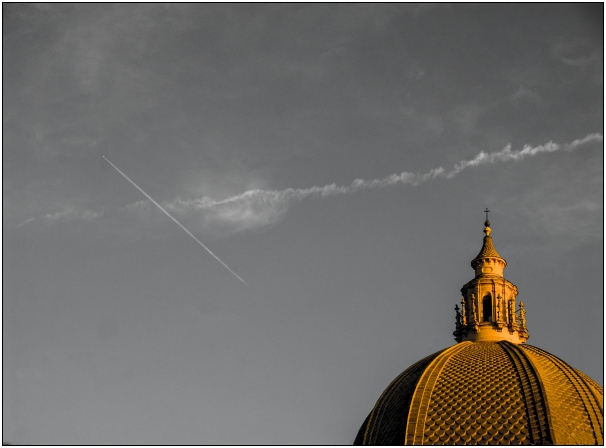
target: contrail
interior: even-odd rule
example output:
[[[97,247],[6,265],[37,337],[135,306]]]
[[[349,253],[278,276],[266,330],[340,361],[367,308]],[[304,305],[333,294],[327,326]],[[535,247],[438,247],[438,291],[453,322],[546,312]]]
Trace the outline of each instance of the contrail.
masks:
[[[525,145],[521,150],[512,150],[510,145],[505,146],[502,150],[490,153],[482,151],[470,160],[463,160],[456,164],[449,170],[442,167],[434,168],[423,174],[404,172],[390,175],[383,178],[370,180],[356,179],[348,185],[340,186],[333,184],[303,188],[289,188],[282,190],[263,190],[259,189],[249,190],[243,193],[220,200],[216,200],[206,197],[187,201],[179,200],[174,201],[169,207],[177,210],[188,207],[199,210],[256,200],[261,203],[273,205],[294,200],[301,200],[311,196],[326,197],[336,195],[349,194],[364,190],[383,188],[399,184],[410,184],[415,186],[439,177],[444,177],[450,179],[456,176],[465,169],[498,162],[517,161],[543,153],[548,153],[563,150],[574,150],[578,147],[588,143],[603,141],[603,134],[593,133],[567,144],[559,144],[551,141],[542,145],[535,146]]]
[[[334,183],[321,186],[314,186],[306,188],[289,188],[281,190],[270,190],[254,189],[220,200],[216,200],[208,197],[186,200],[178,198],[164,205],[175,213],[182,213],[190,210],[206,212],[207,219],[216,221],[222,224],[233,225],[242,230],[274,223],[282,217],[291,203],[311,197],[327,198],[331,196],[351,194],[364,190],[380,189],[403,184],[415,186],[439,178],[452,179],[465,170],[483,165],[504,162],[516,162],[545,153],[552,153],[558,151],[572,151],[585,144],[603,141],[603,134],[593,133],[569,143],[559,144],[552,141],[536,146],[524,145],[522,149],[513,150],[510,144],[499,151],[489,153],[482,151],[473,158],[459,161],[448,170],[442,167],[434,168],[423,174],[403,172],[372,180],[356,179],[348,185],[339,186]]]
[[[118,168],[110,161],[104,156],[102,156],[107,162],[127,180],[136,188],[148,199],[160,209],[164,213],[180,227],[200,245],[212,256],[228,270],[239,280],[246,285],[248,284],[225,263],[220,259],[207,247],[203,243],[170,214],[152,198],[124,173]]]
[[[31,218],[30,218],[18,225],[15,227],[17,228],[21,227],[29,223],[30,222],[34,221],[35,218],[33,217]]]
[[[199,212],[199,216],[208,228],[218,224],[223,231],[237,232],[274,224],[284,216],[292,203],[302,201],[308,198],[324,198],[341,195],[354,194],[361,191],[386,188],[398,185],[407,185],[416,186],[439,179],[452,179],[466,170],[489,164],[519,162],[528,158],[560,151],[573,151],[588,144],[603,142],[604,136],[600,133],[591,133],[569,143],[556,143],[552,141],[536,146],[526,145],[519,149],[512,149],[511,144],[495,152],[480,151],[475,157],[462,160],[448,168],[440,166],[423,173],[401,172],[381,178],[368,180],[356,179],[345,185],[330,184],[305,188],[288,188],[281,190],[252,189],[239,194],[218,200],[205,196],[193,199],[185,199],[177,198],[169,202],[164,202],[162,207],[152,200],[167,215],[183,228],[166,210],[177,215],[193,212]],[[103,215],[106,210],[81,210],[67,209],[62,211],[44,216],[43,222],[51,223],[61,220],[81,219],[91,221]],[[147,201],[142,200],[122,208],[136,214],[139,206]],[[112,164],[115,168],[150,199],[145,193]],[[31,222],[31,218],[20,225],[21,226]]]

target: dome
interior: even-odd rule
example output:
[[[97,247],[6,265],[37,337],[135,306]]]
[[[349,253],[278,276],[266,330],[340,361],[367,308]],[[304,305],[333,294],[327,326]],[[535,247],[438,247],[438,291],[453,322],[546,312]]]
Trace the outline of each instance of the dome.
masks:
[[[482,250],[472,261],[476,276],[462,287],[461,309],[457,304],[454,335],[457,344],[433,354],[415,363],[393,380],[378,400],[357,434],[354,445],[401,445],[524,444],[529,445],[562,444],[603,445],[603,390],[601,386],[554,355],[524,342],[529,338],[526,322],[524,303],[517,304],[518,288],[502,276],[506,262],[497,252],[492,243],[490,224],[486,218]]]
[[[465,341],[427,357],[414,364],[397,377],[385,390],[360,429],[354,443],[358,445],[391,445],[414,444],[420,445],[489,444],[579,444],[588,445],[603,444],[603,390],[598,384],[554,355],[527,344],[514,344],[508,341],[488,342]]]

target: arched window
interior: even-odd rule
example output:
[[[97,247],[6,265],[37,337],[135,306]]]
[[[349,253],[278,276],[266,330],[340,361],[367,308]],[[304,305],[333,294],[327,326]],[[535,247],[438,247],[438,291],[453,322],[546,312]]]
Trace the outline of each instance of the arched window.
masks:
[[[492,302],[490,293],[487,293],[484,297],[482,303],[482,307],[483,321],[486,322],[492,322]]]

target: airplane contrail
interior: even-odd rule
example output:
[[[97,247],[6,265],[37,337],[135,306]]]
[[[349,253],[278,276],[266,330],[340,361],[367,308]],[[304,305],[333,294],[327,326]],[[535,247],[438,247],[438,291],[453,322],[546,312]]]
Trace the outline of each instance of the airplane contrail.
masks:
[[[203,243],[170,214],[152,198],[123,172],[104,156],[102,156],[107,162],[127,180],[136,188],[148,199],[154,204],[165,214],[179,226],[211,255],[239,280],[246,285],[248,284],[225,263],[220,259],[207,247]]]
[[[552,153],[556,151],[571,151],[589,143],[603,142],[604,136],[599,133],[593,133],[571,142],[562,144],[551,141],[541,145],[533,146],[527,144],[521,149],[515,150],[509,145],[496,152],[481,152],[471,159],[462,160],[448,169],[441,166],[423,174],[403,172],[372,180],[356,179],[349,184],[340,186],[334,183],[321,186],[314,186],[306,188],[288,188],[281,190],[272,190],[254,189],[219,200],[207,197],[185,200],[178,198],[164,205],[170,210],[177,213],[191,210],[208,212],[210,217],[223,224],[239,225],[244,229],[270,224],[280,219],[292,202],[304,200],[309,197],[326,198],[332,196],[351,194],[365,190],[384,188],[404,184],[415,186],[439,178],[452,179],[465,170],[483,165],[504,162],[516,162],[545,153]]]
[[[568,143],[556,143],[552,141],[534,147],[528,144],[515,151],[510,144],[495,152],[481,152],[471,159],[462,160],[448,169],[441,166],[423,174],[408,172],[403,172],[372,180],[356,179],[347,185],[330,184],[305,188],[288,188],[281,190],[270,190],[254,189],[219,200],[204,196],[199,198],[185,200],[177,198],[170,202],[164,202],[162,207],[152,200],[159,208],[182,227],[165,209],[177,214],[191,211],[203,213],[202,217],[208,224],[219,223],[225,228],[230,228],[235,232],[272,224],[283,217],[291,203],[311,197],[324,198],[337,195],[352,194],[364,190],[377,189],[406,184],[416,186],[439,178],[451,179],[466,170],[484,165],[505,162],[518,162],[528,158],[559,151],[572,151],[591,143],[603,142],[604,136],[600,133],[592,133]],[[77,210],[69,208],[59,212],[46,214],[42,220],[48,224],[63,220],[79,219],[91,221],[105,214],[109,210]],[[136,212],[135,206],[144,200],[128,205],[124,209]],[[22,227],[32,222],[35,218],[31,218],[15,227]],[[117,168],[111,165],[123,175],[150,199],[146,194]]]

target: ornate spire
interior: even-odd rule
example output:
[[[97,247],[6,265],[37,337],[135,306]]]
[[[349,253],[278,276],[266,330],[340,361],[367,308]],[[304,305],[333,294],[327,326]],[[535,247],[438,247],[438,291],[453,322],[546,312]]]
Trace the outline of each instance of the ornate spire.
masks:
[[[484,232],[483,244],[479,254],[472,260],[471,265],[475,271],[475,278],[463,286],[461,290],[463,297],[460,311],[456,309],[457,323],[454,334],[456,342],[467,341],[488,341],[507,340],[514,343],[524,343],[528,337],[526,326],[524,304],[520,304],[520,316],[517,315],[516,306],[517,287],[504,278],[504,269],[508,263],[498,254],[492,242],[490,223],[488,219],[489,209],[485,209],[486,217]]]
[[[492,257],[501,258],[500,256],[494,247],[492,242],[490,222],[487,218],[485,222],[483,245],[479,253],[472,262],[472,268],[475,261],[480,258],[487,257]]]
[[[490,235],[492,231],[490,227],[490,221],[486,220],[484,224],[485,225],[484,232],[483,244],[481,249],[477,256],[471,261],[471,265],[476,272],[476,277],[485,274],[503,275],[503,271],[507,263],[498,253],[494,247],[491,236]]]

